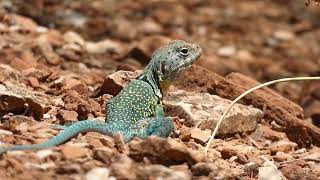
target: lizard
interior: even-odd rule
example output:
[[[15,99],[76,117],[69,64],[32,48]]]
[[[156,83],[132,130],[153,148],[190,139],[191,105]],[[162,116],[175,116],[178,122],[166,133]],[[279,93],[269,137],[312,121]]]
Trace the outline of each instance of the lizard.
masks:
[[[116,95],[107,102],[105,107],[107,115],[104,122],[100,122],[92,120],[83,120],[64,127],[57,135],[46,141],[40,144],[22,145],[15,145],[7,147],[0,147],[0,154],[10,151],[21,150],[37,150],[57,146],[64,143],[78,134],[92,131],[111,136],[117,133],[121,134],[125,142],[129,141],[134,137],[145,138],[151,135],[155,135],[161,137],[168,137],[174,127],[171,117],[165,117],[162,102],[163,94],[167,89],[169,84],[172,83],[183,70],[192,65],[202,55],[202,50],[198,45],[189,43],[182,40],[174,40],[168,44],[154,51],[148,64],[141,74],[133,80]]]

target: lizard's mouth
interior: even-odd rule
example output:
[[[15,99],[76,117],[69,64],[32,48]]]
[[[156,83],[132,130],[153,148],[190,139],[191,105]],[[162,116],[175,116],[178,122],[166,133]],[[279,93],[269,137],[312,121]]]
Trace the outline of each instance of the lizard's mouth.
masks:
[[[192,64],[188,64],[190,65],[187,65],[183,67],[179,68],[183,71],[188,68],[191,67]]]

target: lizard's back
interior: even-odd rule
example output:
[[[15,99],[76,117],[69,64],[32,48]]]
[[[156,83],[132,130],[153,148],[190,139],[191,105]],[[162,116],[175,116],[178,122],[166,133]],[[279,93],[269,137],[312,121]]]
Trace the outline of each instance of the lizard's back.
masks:
[[[147,82],[140,80],[134,80],[127,85],[119,94],[108,102],[106,107],[107,115],[106,120],[106,124],[111,124],[118,127],[118,131],[124,131],[130,129],[138,123],[144,118],[154,116],[155,112],[154,108],[160,99],[155,95],[151,86]]]

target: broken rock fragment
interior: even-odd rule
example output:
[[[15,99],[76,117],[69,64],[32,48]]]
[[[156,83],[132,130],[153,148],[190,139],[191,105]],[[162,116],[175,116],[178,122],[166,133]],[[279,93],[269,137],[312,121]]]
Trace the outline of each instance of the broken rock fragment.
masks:
[[[154,164],[156,165],[141,166],[137,169],[139,169],[137,172],[137,179],[168,179],[179,180],[177,179],[191,180],[191,172],[185,171],[181,171],[173,170],[165,166]]]
[[[107,94],[116,95],[133,79],[137,77],[140,73],[140,71],[130,72],[132,71],[125,71],[121,70],[109,75],[108,75],[104,82],[103,83],[97,95]]]
[[[22,87],[15,85],[12,84],[8,82],[5,82],[3,89],[0,89],[0,116],[10,112],[12,113],[19,114],[29,114],[35,118],[36,120],[40,120],[43,116],[43,115],[48,109],[48,103],[46,99],[37,94]]]
[[[167,109],[167,115],[172,115],[178,116],[186,120],[186,125],[191,126],[199,125],[200,129],[214,129],[219,119],[229,106],[231,101],[227,100],[215,95],[211,95],[206,93],[202,93],[188,92],[180,90],[175,92],[170,93],[168,97],[164,100],[164,104]],[[261,119],[263,115],[262,111],[248,106],[236,104],[227,115],[224,120],[223,120],[219,129],[218,134],[223,135],[239,133],[252,131],[256,129],[257,125],[257,121]]]
[[[167,139],[161,138],[155,136],[151,136],[146,139],[139,141],[131,141],[129,144],[129,156],[133,159],[137,161],[143,161],[144,158],[148,158],[152,162],[159,163],[167,165],[173,165],[177,164],[186,163],[189,165],[192,165],[196,163],[204,160],[204,154],[197,152],[199,151],[194,151],[186,147],[186,146],[171,139]]]

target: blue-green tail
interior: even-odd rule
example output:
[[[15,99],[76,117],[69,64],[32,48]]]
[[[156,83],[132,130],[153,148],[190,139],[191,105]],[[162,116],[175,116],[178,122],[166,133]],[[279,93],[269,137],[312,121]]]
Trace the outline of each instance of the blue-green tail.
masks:
[[[93,131],[108,135],[112,135],[113,129],[105,123],[103,122],[96,122],[92,120],[85,120],[73,124],[67,127],[67,128],[63,130],[56,136],[43,143],[30,145],[19,145],[8,147],[4,147],[0,148],[0,154],[4,153],[8,151],[23,150],[37,150],[46,148],[59,145],[65,142],[80,133],[89,132],[89,131]]]

